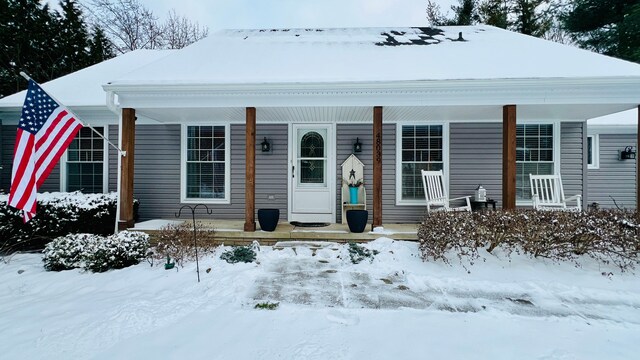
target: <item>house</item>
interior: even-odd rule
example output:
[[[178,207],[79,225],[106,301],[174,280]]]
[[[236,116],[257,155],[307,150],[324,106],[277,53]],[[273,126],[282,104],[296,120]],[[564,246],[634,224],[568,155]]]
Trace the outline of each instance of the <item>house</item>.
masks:
[[[637,129],[638,123],[638,111],[634,109],[588,120],[588,139],[588,185],[586,201],[587,205],[597,203],[600,208],[613,208],[617,207],[631,209],[636,208],[636,202],[637,160],[622,153],[627,149],[637,153],[638,135]]]
[[[109,171],[108,189],[117,188],[119,171],[122,226],[132,225],[131,198],[139,198],[141,219],[170,218],[181,204],[206,203],[214,212],[214,219],[245,219],[245,231],[254,231],[256,208],[279,208],[282,220],[340,222],[341,216],[340,192],[342,183],[339,167],[352,152],[357,138],[363,151],[355,154],[363,164],[368,204],[374,226],[387,222],[416,222],[425,214],[420,169],[443,169],[452,197],[470,195],[480,183],[503,208],[530,205],[529,174],[561,173],[566,193],[587,195],[587,119],[634,108],[640,103],[640,65],[489,26],[469,27],[223,30],[186,48],[173,52],[125,74],[118,74],[103,83],[107,101],[104,108],[117,110],[120,116],[105,131],[131,155],[121,159],[114,150],[105,150],[103,164]],[[1,99],[0,117],[5,125],[14,120],[9,114],[7,101]],[[269,143],[269,151],[262,151],[262,143]],[[80,152],[89,151],[80,140]]]

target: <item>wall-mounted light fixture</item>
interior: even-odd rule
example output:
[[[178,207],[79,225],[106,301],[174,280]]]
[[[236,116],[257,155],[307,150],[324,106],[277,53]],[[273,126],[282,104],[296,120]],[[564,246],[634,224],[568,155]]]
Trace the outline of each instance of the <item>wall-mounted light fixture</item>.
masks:
[[[261,148],[262,152],[270,152],[271,150],[271,145],[268,140],[264,136],[264,140],[261,144]]]
[[[359,138],[357,138],[356,141],[353,146],[353,152],[356,153],[362,152],[362,145],[359,140]]]
[[[636,151],[634,146],[626,146],[625,149],[620,152],[620,160],[635,159],[636,159]]]

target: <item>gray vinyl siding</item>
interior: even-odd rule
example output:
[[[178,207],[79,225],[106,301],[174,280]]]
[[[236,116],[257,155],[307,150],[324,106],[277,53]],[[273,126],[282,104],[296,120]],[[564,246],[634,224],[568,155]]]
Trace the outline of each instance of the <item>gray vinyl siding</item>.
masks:
[[[570,197],[576,195],[583,195],[583,131],[585,131],[585,123],[581,122],[563,122],[561,125],[561,162],[560,167],[561,175],[565,197]]]
[[[157,218],[173,219],[180,206],[180,181],[181,125],[137,125],[136,132],[134,178],[134,197],[140,201],[139,216],[141,221]],[[287,218],[287,124],[281,125],[258,125],[256,135],[258,147],[265,136],[272,142],[273,152],[263,153],[257,147],[256,156],[256,208],[279,208],[282,220]],[[230,125],[231,154],[230,169],[231,183],[230,204],[207,204],[208,208],[213,211],[213,215],[206,215],[206,211],[202,210],[197,213],[198,218],[220,219],[244,219],[245,198],[244,194],[245,168],[245,125]],[[117,186],[117,155],[114,149],[109,152],[109,189],[115,191]],[[110,137],[117,142],[118,133],[116,125],[109,128]],[[275,199],[269,200],[268,195],[273,195]]]
[[[450,123],[450,152],[449,175],[450,197],[473,196],[476,188],[481,185],[487,190],[487,197],[497,201],[497,206],[502,206],[502,123]]]
[[[373,141],[373,124],[337,124],[336,165],[336,223],[342,222],[342,201],[349,201],[342,198],[342,170],[341,165],[353,152],[353,145],[358,137],[362,145],[362,152],[355,154],[364,165],[364,185],[367,196],[366,202],[367,210],[369,210],[369,221],[373,219]],[[383,139],[386,134],[383,128]]]
[[[10,190],[11,176],[11,172],[13,161],[13,156],[16,133],[17,128],[16,125],[2,125],[2,130],[0,135],[1,139],[1,165],[3,168],[0,172],[0,189],[4,189],[7,194]],[[60,191],[60,166],[58,162],[39,190],[39,192],[56,192]]]
[[[616,208],[613,198],[619,207],[623,208],[632,209],[636,208],[635,194],[636,178],[636,160],[619,160],[619,151],[630,145],[636,146],[636,134],[599,134],[599,160],[600,164],[599,169],[588,169],[588,204],[596,202],[603,208]]]
[[[135,135],[134,166],[134,196],[140,203],[139,212],[140,220],[146,220],[154,218],[174,218],[174,212],[178,211],[180,200],[179,186],[180,176],[180,125],[137,125]],[[109,191],[117,191],[117,170],[118,154],[112,147],[109,151]],[[117,126],[109,126],[109,139],[116,145],[118,141],[118,131]]]
[[[287,221],[288,203],[288,124],[258,124],[256,127],[256,166],[255,205],[256,209],[265,208],[276,208],[280,210],[280,217],[281,221]],[[261,144],[266,136],[271,145],[271,152],[261,152]],[[244,136],[244,126],[242,126],[242,145],[243,149],[240,155],[243,156],[245,143]],[[243,167],[241,176],[242,190],[244,193],[244,169]],[[275,199],[268,199],[271,195]],[[244,213],[240,219],[244,219]]]

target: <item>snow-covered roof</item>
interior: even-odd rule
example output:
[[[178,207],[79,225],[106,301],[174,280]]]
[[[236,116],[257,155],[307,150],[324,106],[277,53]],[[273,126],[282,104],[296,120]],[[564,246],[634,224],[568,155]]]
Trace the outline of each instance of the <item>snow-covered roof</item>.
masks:
[[[397,28],[276,29],[248,30],[224,30],[160,60],[114,80],[111,85],[242,84],[356,82],[468,79],[587,78],[640,76],[640,65],[565,45],[485,25],[475,26],[428,28],[411,27]]]
[[[590,133],[636,133],[638,124],[638,109],[636,108],[630,110],[619,112],[604,116],[590,119],[587,121],[588,127]]]
[[[142,66],[153,62],[175,52],[175,50],[136,50],[105,61],[80,70],[42,84],[43,89],[59,100],[66,106],[72,107],[85,106],[106,106],[106,97],[105,92],[101,86],[111,80]],[[19,107],[23,105],[26,90],[0,99],[0,107]]]

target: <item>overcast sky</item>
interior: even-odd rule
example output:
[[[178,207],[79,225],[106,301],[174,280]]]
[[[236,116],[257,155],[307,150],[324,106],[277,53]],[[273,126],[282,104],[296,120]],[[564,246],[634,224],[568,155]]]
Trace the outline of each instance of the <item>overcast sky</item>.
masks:
[[[388,26],[427,26],[425,12],[427,0],[140,0],[158,16],[164,18],[172,7],[180,14],[207,27],[211,30],[234,28],[278,28],[309,27],[365,27]],[[449,11],[452,4],[458,0],[432,0],[439,3],[443,12]]]

